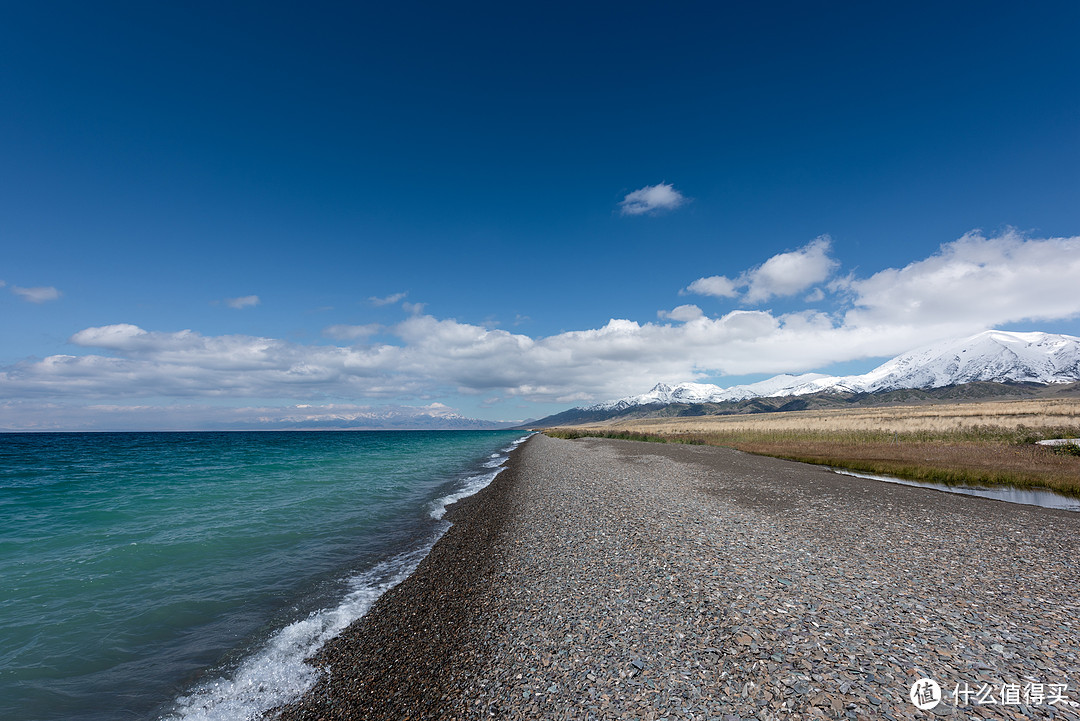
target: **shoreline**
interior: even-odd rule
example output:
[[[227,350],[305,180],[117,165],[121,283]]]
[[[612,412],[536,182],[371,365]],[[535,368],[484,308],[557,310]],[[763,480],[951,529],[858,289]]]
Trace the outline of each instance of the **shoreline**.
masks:
[[[480,626],[486,598],[490,598],[495,560],[495,542],[503,528],[508,514],[506,496],[514,483],[519,457],[528,440],[511,449],[503,470],[484,488],[447,506],[444,518],[452,524],[410,576],[378,598],[368,612],[323,646],[309,662],[327,672],[297,701],[267,712],[266,717],[280,721],[307,721],[313,719],[349,719],[382,720],[446,718],[451,705],[447,700],[460,697],[480,665],[483,649],[476,631]]]
[[[659,718],[813,719],[926,718],[906,697],[914,679],[934,677],[949,694],[960,684],[1071,684],[1067,700],[1080,703],[1080,524],[1073,514],[835,475],[817,467],[708,446],[678,446],[603,439],[557,440],[538,434],[514,451],[504,471],[486,489],[452,507],[452,527],[411,577],[381,597],[371,611],[315,657],[332,671],[300,701],[286,708],[280,719]],[[998,717],[1080,719],[1077,706],[1037,704],[983,707],[946,700],[934,713],[965,716],[988,710]]]

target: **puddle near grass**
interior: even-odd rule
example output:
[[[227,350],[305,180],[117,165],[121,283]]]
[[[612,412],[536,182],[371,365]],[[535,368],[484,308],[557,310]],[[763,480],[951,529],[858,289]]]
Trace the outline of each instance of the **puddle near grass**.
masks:
[[[954,486],[929,482],[914,481],[886,476],[848,471],[831,467],[832,471],[838,474],[917,487],[934,489],[952,493],[977,496],[1014,503],[1064,510],[1080,512],[1080,500],[1044,490],[1019,489],[1004,487],[988,487]]]

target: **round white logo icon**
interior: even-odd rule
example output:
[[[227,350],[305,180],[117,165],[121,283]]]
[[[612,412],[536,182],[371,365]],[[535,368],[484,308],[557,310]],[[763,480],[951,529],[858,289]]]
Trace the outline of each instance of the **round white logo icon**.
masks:
[[[930,710],[938,706],[942,699],[942,694],[940,686],[933,679],[921,678],[914,682],[910,688],[909,697],[912,703],[920,710]]]

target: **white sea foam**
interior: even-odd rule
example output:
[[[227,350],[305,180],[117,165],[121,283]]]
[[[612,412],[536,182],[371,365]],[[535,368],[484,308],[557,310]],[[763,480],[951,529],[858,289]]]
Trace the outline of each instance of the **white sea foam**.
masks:
[[[483,463],[483,466],[487,468],[499,468],[508,458],[508,456],[496,454],[493,454],[489,460]]]
[[[275,633],[261,650],[246,660],[229,675],[201,684],[190,693],[177,699],[174,709],[163,717],[163,721],[232,721],[256,719],[269,709],[293,700],[313,686],[321,672],[305,662],[317,649],[367,612],[381,595],[408,577],[451,525],[443,523],[431,540],[422,547],[377,564],[374,568],[351,579],[349,592],[337,607],[314,612],[304,619],[295,622]]]
[[[475,475],[465,479],[461,488],[455,492],[434,500],[431,505],[430,515],[433,519],[440,520],[444,517],[448,506],[462,499],[475,494],[487,486],[505,469],[504,465],[509,458],[509,453],[530,437],[531,433],[512,442],[498,453],[493,453],[483,465],[486,468],[496,469],[490,473]]]
[[[421,547],[398,555],[349,580],[350,591],[336,608],[317,611],[275,633],[259,651],[244,661],[231,673],[199,685],[188,694],[177,699],[172,710],[162,717],[162,721],[254,721],[270,709],[295,700],[314,685],[321,672],[304,662],[326,642],[340,633],[351,623],[364,615],[381,595],[408,577],[452,524],[443,522],[429,541]],[[494,470],[466,478],[458,491],[435,500],[432,504],[431,517],[440,521],[451,503],[476,493],[489,484],[502,471],[511,451],[527,439],[530,434],[512,442],[483,465]]]
[[[489,473],[473,476],[466,479],[462,488],[455,492],[439,498],[433,501],[430,515],[433,519],[440,520],[444,516],[448,506],[462,499],[475,494],[491,483],[504,468],[498,468]]]

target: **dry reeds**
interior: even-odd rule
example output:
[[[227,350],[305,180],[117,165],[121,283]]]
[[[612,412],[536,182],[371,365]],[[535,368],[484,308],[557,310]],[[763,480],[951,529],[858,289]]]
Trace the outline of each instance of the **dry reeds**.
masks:
[[[1043,487],[1080,498],[1080,456],[1033,444],[1039,438],[1080,437],[1080,400],[1070,399],[1033,400],[812,411],[729,416],[646,419],[553,429],[554,434],[569,437],[588,435],[727,446],[759,454],[911,479],[959,484]]]

